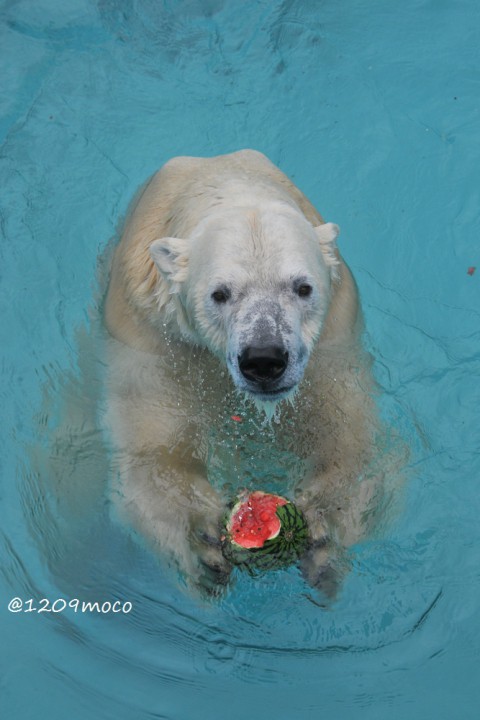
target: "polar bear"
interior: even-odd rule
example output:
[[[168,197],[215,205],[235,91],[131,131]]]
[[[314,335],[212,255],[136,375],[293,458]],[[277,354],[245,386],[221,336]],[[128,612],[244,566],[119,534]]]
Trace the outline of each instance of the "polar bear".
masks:
[[[307,581],[321,588],[330,583],[343,550],[364,536],[382,488],[381,475],[370,470],[377,427],[369,356],[361,345],[362,320],[355,281],[336,247],[337,225],[325,222],[299,189],[260,152],[244,150],[212,158],[177,157],[171,160],[148,182],[136,201],[114,255],[104,317],[109,334],[106,423],[116,455],[112,495],[121,514],[146,539],[164,555],[174,561],[190,584],[214,593],[228,582],[231,568],[221,553],[220,534],[225,508],[240,487],[260,488],[261,483],[292,497],[308,518],[311,545],[300,563]],[[261,464],[263,481],[256,476]]]

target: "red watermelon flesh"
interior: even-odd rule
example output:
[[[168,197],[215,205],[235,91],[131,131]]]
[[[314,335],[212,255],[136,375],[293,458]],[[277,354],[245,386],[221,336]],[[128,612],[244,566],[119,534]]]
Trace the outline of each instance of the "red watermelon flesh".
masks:
[[[231,542],[243,548],[248,549],[263,547],[265,542],[278,536],[281,528],[281,522],[276,513],[277,508],[288,503],[286,499],[280,496],[270,494],[259,491],[255,491],[237,503],[233,509],[227,527]]]

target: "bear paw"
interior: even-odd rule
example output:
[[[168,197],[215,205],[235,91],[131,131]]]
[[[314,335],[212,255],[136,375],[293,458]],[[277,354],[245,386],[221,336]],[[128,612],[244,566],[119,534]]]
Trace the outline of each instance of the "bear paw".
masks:
[[[341,552],[325,539],[321,541],[312,542],[300,561],[300,567],[302,574],[311,587],[315,588],[326,599],[327,603],[332,602],[337,598],[344,578],[349,569],[349,565],[346,559]]]
[[[191,530],[190,539],[190,546],[195,558],[198,570],[195,583],[200,592],[209,596],[218,596],[223,592],[229,581],[232,568],[231,564],[224,558],[218,529],[214,523],[208,527],[205,521],[198,524],[198,518]]]

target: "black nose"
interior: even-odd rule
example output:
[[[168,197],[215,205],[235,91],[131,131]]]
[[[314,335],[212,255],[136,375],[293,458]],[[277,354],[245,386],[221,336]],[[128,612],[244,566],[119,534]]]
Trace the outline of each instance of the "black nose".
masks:
[[[238,359],[240,369],[245,378],[251,381],[258,382],[262,382],[275,380],[282,376],[287,366],[288,360],[288,353],[278,346],[256,347],[246,347],[241,354]]]

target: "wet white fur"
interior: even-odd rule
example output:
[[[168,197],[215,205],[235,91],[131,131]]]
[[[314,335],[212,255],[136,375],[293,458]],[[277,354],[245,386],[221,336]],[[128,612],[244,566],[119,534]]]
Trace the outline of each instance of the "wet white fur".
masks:
[[[376,426],[369,361],[360,343],[361,320],[355,284],[335,245],[339,227],[324,220],[294,184],[259,152],[245,151],[215,158],[175,158],[148,183],[128,219],[114,258],[106,309],[106,323],[110,332],[108,401],[105,422],[116,451],[115,498],[129,522],[178,565],[188,578],[197,583],[203,573],[200,559],[207,563],[222,562],[217,550],[198,540],[198,529],[214,535],[227,499],[207,482],[208,465],[221,449],[212,438],[221,437],[243,394],[244,382],[236,362],[242,343],[253,342],[260,321],[265,332],[277,333],[288,349],[290,360],[286,375],[293,397],[265,407],[243,399],[245,411],[256,428],[264,410],[276,420],[271,455],[287,451],[301,458],[303,471],[291,479],[290,492],[306,512],[314,538],[333,537],[345,545],[356,541],[364,531],[364,522],[379,479],[372,476],[362,483],[357,480],[369,460]],[[291,289],[297,278],[303,278],[314,287],[311,297],[301,298]],[[219,286],[229,286],[230,302],[216,306],[210,295]],[[272,442],[261,434],[254,438],[256,443]],[[250,453],[248,442],[235,452]]]

